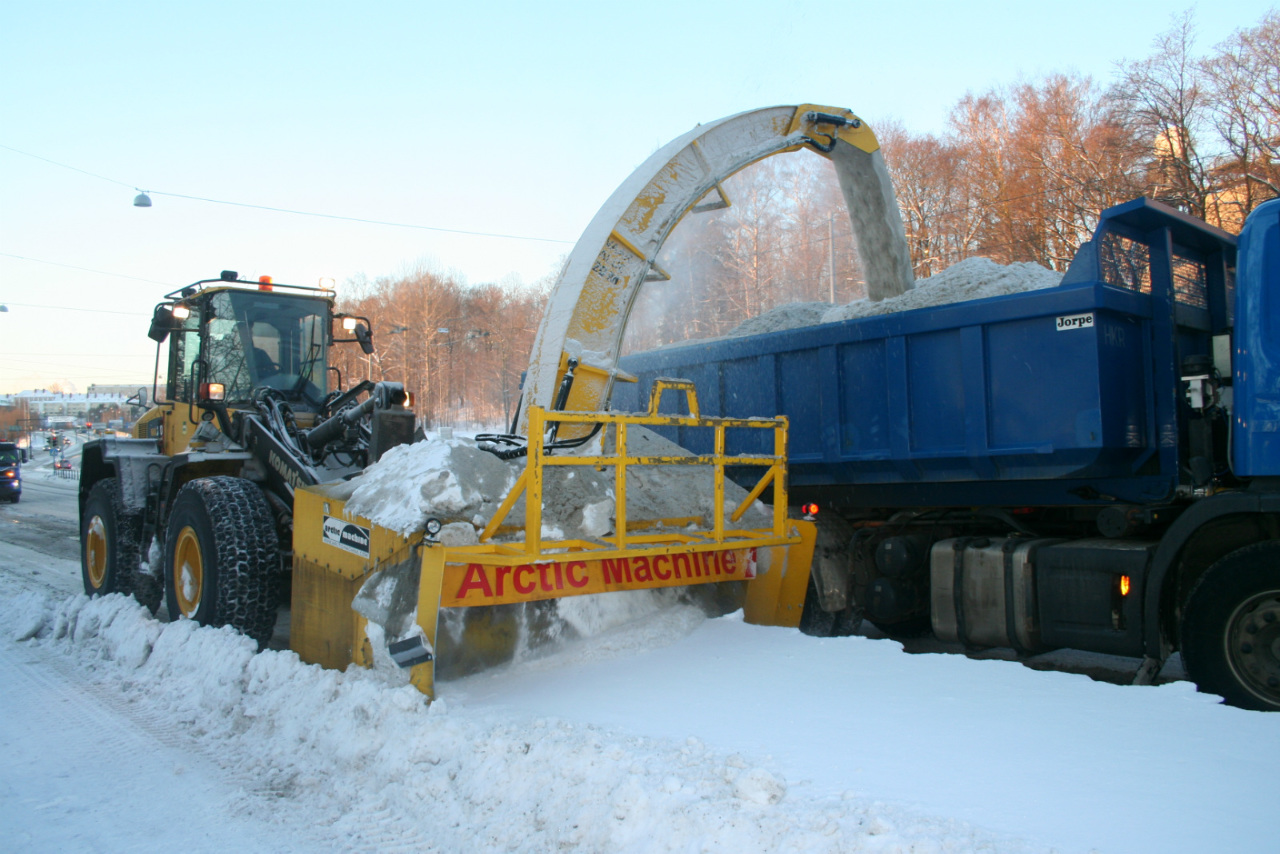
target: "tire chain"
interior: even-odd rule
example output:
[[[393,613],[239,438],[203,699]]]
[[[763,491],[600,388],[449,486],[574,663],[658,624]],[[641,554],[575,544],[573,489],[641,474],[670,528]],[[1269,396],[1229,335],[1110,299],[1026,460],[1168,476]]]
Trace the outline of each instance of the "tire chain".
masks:
[[[103,593],[117,592],[127,596],[134,593],[140,555],[141,516],[127,512],[117,481],[113,478],[107,478],[97,482],[91,489],[85,504],[87,511],[96,500],[105,500],[108,506],[103,509],[111,514],[114,542],[108,542],[109,552],[114,552],[113,570],[104,581]],[[82,565],[85,558],[85,542],[82,534],[80,547]]]
[[[271,637],[277,615],[279,553],[278,540],[270,510],[258,487],[251,482],[240,478],[220,476],[194,480],[183,489],[194,488],[200,492],[213,529],[217,571],[216,605],[212,625],[228,625],[256,640],[263,649]]]

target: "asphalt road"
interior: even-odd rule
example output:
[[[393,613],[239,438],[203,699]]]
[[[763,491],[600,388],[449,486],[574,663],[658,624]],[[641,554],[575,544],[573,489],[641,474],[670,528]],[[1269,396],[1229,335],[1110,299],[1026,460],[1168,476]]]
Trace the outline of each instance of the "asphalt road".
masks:
[[[0,503],[0,540],[18,545],[49,556],[78,561],[78,525],[77,480],[72,478],[63,479],[63,472],[55,472],[51,467],[26,465],[23,469],[23,483],[20,503]]]

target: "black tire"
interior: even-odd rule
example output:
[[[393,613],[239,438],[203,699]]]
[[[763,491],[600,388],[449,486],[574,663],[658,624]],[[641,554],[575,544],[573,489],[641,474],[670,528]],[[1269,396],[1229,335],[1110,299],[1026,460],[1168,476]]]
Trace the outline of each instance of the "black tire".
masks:
[[[149,566],[149,572],[141,571],[141,563],[142,553],[140,552],[139,570],[135,573],[133,581],[133,596],[137,602],[149,610],[153,615],[157,613],[160,605],[164,598],[164,585],[162,575],[163,567],[159,565],[155,566]]]
[[[843,637],[853,635],[859,628],[862,621],[862,611],[852,602],[843,609],[835,612],[824,611],[821,607],[815,579],[811,574],[807,589],[800,620],[799,629],[804,634],[815,637]]]
[[[209,626],[228,625],[256,640],[261,650],[271,638],[277,614],[278,596],[279,545],[271,511],[259,488],[252,482],[238,478],[221,476],[197,479],[181,487],[167,524],[165,554],[165,597],[171,620],[187,617]]]
[[[910,640],[929,636],[932,632],[931,617],[927,615],[910,617],[896,622],[888,622],[869,620],[877,629],[887,637],[894,640]]]
[[[111,593],[132,594],[139,561],[139,540],[140,518],[126,512],[116,478],[107,478],[96,482],[89,491],[81,517],[80,542],[83,587],[88,596],[97,596]]]
[[[1255,544],[1230,553],[1211,566],[1193,588],[1186,605],[1181,628],[1181,653],[1186,670],[1201,692],[1221,695],[1229,705],[1264,711],[1280,711],[1280,541]]]
[[[15,504],[20,502],[20,498],[20,493],[16,494],[12,497],[11,502]]]

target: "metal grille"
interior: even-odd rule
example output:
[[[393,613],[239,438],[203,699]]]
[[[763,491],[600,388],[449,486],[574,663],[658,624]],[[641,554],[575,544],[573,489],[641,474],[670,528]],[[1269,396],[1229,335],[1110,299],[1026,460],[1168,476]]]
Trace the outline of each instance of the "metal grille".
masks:
[[[1108,284],[1147,294],[1151,293],[1150,264],[1150,251],[1147,245],[1113,233],[1107,233],[1103,237],[1099,251],[1103,280]]]
[[[1172,260],[1175,299],[1180,303],[1202,309],[1208,310],[1206,275],[1206,269],[1203,263],[1175,253]]]

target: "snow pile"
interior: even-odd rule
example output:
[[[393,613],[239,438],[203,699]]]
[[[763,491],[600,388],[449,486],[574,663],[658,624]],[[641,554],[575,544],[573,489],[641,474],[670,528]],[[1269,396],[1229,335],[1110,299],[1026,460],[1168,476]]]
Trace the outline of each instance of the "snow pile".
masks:
[[[932,277],[916,281],[914,287],[905,293],[876,302],[864,298],[838,307],[826,302],[800,302],[781,305],[745,321],[724,337],[741,337],[846,320],[1023,292],[1058,286],[1063,275],[1034,263],[1024,262],[1002,265],[988,258],[976,256],[961,261]],[[668,346],[681,346],[689,342],[676,342]]]
[[[826,323],[861,317],[886,314],[933,306],[1005,295],[1057,286],[1064,275],[1027,261],[1005,266],[984,257],[975,256],[963,260],[932,277],[917,281],[914,288],[900,295],[876,302],[861,300],[829,309],[821,320]]]
[[[94,600],[25,595],[0,601],[0,655],[11,654],[16,639],[75,668],[86,689],[114,692],[172,747],[199,753],[235,779],[254,781],[227,822],[250,816],[287,835],[295,851],[350,850],[713,852],[964,850],[1036,851],[1023,842],[849,792],[826,794],[790,782],[773,763],[741,752],[719,750],[696,736],[653,738],[560,718],[519,712],[448,696],[429,706],[413,688],[387,686],[374,672],[333,672],[300,663],[292,652],[254,652],[254,643],[228,629],[204,629],[187,620],[162,625],[132,601],[116,595]],[[222,826],[194,826],[188,851],[221,851]],[[10,831],[33,836],[48,817],[15,815]],[[148,809],[192,816],[176,804],[150,803]],[[20,737],[16,720],[4,719],[4,739]],[[75,780],[77,785],[102,786],[105,799],[115,790],[104,781]],[[84,834],[102,833],[88,823]]]
[[[526,465],[525,458],[505,462],[480,448],[470,439],[432,439],[396,447],[342,488],[351,490],[345,506],[347,514],[367,518],[376,524],[406,535],[421,528],[425,518],[433,516],[447,523],[466,523],[479,530],[486,526]],[[596,539],[613,532],[616,520],[613,468],[598,470],[591,466],[565,466],[544,469],[542,536],[550,538]],[[711,528],[715,511],[712,466],[629,466],[627,486],[627,518],[631,521],[697,517],[700,529]],[[690,456],[688,451],[648,430],[634,426],[628,429],[628,453],[635,456]],[[739,524],[751,526],[769,525],[771,516],[757,501]],[[524,522],[525,498],[518,499],[502,524],[519,528]],[[747,492],[726,482],[724,515],[737,506]],[[455,544],[475,541],[457,527],[452,532]],[[612,439],[606,441],[607,452],[612,453]],[[587,445],[579,453],[592,453]]]
[[[406,535],[420,529],[427,516],[434,516],[446,522],[464,521],[483,526],[515,482],[517,470],[466,440],[437,438],[393,448],[350,483],[353,489],[346,503],[346,513],[367,518],[384,527]]]
[[[778,306],[754,317],[748,319],[731,331],[727,337],[741,337],[788,329],[812,326],[823,322],[823,318],[833,308],[830,302],[797,302]]]

